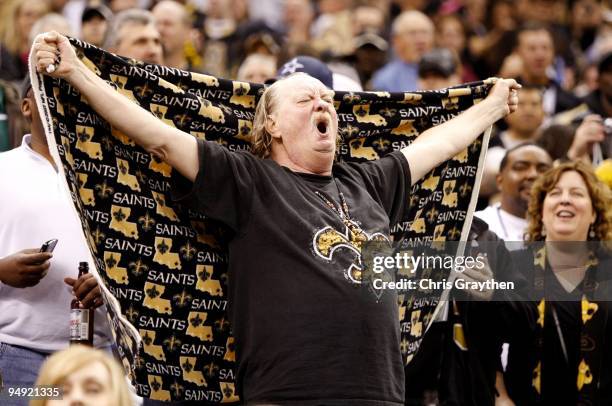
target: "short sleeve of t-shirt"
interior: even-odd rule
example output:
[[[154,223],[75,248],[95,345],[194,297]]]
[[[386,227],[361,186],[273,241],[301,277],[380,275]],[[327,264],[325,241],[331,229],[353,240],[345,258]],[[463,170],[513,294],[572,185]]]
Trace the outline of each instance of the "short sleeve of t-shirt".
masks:
[[[221,221],[238,233],[247,221],[251,206],[254,184],[253,180],[257,175],[257,157],[247,152],[233,152],[215,142],[198,140],[199,171],[193,184],[174,171],[172,180],[174,200],[183,204],[191,209],[202,213],[211,218]]]
[[[355,171],[362,180],[364,185],[372,197],[382,206],[389,217],[391,226],[392,225],[402,220],[405,213],[405,209],[408,207],[409,195],[411,187],[411,176],[408,163],[402,152],[396,151],[378,160],[362,163],[350,163],[346,165]]]
[[[225,223],[236,232],[241,232],[249,217],[256,185],[271,174],[265,170],[266,162],[248,152],[233,152],[214,142],[198,140],[199,171],[193,184],[175,172],[173,180],[173,198],[193,210],[201,212],[207,216]],[[361,187],[365,187],[373,198],[382,206],[389,217],[391,225],[400,221],[408,204],[408,196],[411,183],[408,163],[401,152],[395,152],[381,159],[370,162],[341,164],[346,170],[348,175]]]

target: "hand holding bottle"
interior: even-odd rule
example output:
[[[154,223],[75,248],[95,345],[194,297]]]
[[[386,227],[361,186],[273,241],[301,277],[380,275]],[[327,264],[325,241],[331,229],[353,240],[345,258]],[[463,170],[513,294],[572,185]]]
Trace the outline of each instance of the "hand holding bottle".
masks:
[[[64,282],[73,288],[73,292],[75,296],[81,303],[84,308],[96,308],[101,306],[103,302],[101,294],[101,290],[95,278],[91,273],[87,273],[76,279],[68,277],[64,279]]]
[[[79,262],[78,273],[78,277],[76,280],[71,278],[65,278],[65,282],[73,287],[73,291],[75,297],[70,304],[70,344],[80,344],[93,346],[94,336],[94,303],[96,296],[100,294],[100,290],[96,280],[89,272],[89,266],[88,262]]]

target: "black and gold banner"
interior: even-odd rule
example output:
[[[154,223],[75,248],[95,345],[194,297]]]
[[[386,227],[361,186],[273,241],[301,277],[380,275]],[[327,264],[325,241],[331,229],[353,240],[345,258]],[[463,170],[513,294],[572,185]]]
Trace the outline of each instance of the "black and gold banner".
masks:
[[[171,167],[154,158],[97,115],[75,89],[65,82],[40,75],[32,78],[52,152],[64,174],[106,294],[111,324],[124,366],[139,395],[160,400],[197,400],[206,403],[235,402],[235,351],[227,314],[227,228],[222,224],[173,204],[170,198]],[[123,95],[169,125],[174,126],[197,137],[216,142],[233,151],[248,149],[255,107],[264,89],[262,85],[227,80],[124,59],[72,38],[79,57],[86,65]],[[335,101],[342,138],[337,159],[348,161],[373,160],[406,146],[427,128],[449,120],[485,96],[491,83],[481,82],[452,89],[417,93],[360,93],[336,92]],[[394,237],[428,241],[458,240],[466,235],[476,198],[482,137],[467,149],[425,177],[423,181],[413,187],[407,219],[394,227]],[[431,320],[439,298],[400,301],[402,350],[407,363],[414,354]]]

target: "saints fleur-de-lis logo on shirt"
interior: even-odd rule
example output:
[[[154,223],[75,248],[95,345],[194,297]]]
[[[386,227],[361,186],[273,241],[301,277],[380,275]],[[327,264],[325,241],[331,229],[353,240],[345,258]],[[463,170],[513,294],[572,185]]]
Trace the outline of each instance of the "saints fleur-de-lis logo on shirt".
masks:
[[[313,238],[313,248],[316,255],[328,261],[332,261],[334,258],[348,258],[347,255],[353,255],[353,262],[344,272],[345,277],[352,282],[357,284],[361,284],[364,267],[362,260],[362,244],[369,241],[378,241],[390,243],[389,238],[385,235],[381,233],[376,233],[370,234],[366,233],[356,221],[352,220],[348,205],[343,193],[341,193],[337,184],[341,203],[339,207],[331,201],[328,197],[316,190],[315,193],[331,211],[337,215],[344,225],[344,231],[339,231],[331,226],[326,226],[316,232]]]
[[[325,260],[330,261],[341,256],[352,255],[354,259],[352,263],[348,268],[344,270],[345,277],[354,283],[360,284],[362,280],[362,275],[364,269],[361,252],[363,243],[370,241],[379,241],[390,242],[387,236],[381,233],[367,234],[355,221],[347,220],[345,223],[345,229],[342,233],[330,226],[327,226],[318,231],[313,238],[313,247],[316,254]]]

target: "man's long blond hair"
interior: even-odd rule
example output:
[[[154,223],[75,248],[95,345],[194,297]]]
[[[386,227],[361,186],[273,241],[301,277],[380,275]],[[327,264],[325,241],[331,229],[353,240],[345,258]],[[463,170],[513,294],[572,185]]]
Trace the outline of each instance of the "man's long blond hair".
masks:
[[[281,79],[273,84],[264,91],[256,107],[255,115],[253,123],[253,129],[251,135],[252,143],[251,148],[251,152],[255,155],[261,158],[267,158],[270,156],[272,147],[272,136],[268,131],[266,127],[266,123],[269,115],[276,111],[279,102],[278,97],[278,92],[279,82],[285,79]]]

